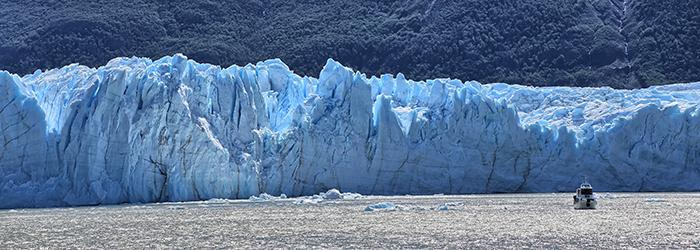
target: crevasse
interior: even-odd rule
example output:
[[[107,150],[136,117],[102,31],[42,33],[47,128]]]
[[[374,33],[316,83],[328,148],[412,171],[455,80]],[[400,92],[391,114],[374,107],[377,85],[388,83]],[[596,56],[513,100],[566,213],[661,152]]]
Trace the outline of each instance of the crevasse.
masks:
[[[438,79],[419,82],[408,80],[401,74],[370,78],[329,59],[318,79],[295,75],[281,60],[268,60],[254,65],[223,67],[193,62],[180,54],[155,61],[141,58],[118,58],[97,69],[74,65],[22,77],[0,71],[0,207],[7,208],[198,200],[217,198],[246,198],[259,193],[305,195],[333,188],[366,194],[404,194],[572,191],[585,175],[601,191],[700,191],[700,83],[670,85],[636,90],[616,90],[609,88],[532,87]]]

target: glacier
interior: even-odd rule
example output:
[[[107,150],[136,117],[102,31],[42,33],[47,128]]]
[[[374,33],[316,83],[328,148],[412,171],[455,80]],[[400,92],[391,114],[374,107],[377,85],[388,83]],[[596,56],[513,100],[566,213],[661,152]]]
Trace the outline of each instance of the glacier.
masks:
[[[179,54],[153,61],[145,58],[117,58],[97,69],[75,64],[22,77],[0,70],[0,130],[0,208],[64,206],[244,198],[263,193],[294,196],[311,195],[334,188],[363,194],[444,194],[573,191],[585,175],[599,191],[700,191],[700,83],[677,84],[633,90],[602,88],[535,87],[445,79],[413,81],[400,74],[369,77],[329,59],[317,78],[296,75],[279,59],[228,68],[195,62]]]

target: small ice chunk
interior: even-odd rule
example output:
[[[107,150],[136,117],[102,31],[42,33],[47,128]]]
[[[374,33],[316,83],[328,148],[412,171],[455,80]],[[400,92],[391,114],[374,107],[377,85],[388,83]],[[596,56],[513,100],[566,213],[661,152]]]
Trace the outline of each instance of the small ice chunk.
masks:
[[[605,199],[614,199],[619,198],[615,195],[610,193],[606,193],[597,197],[600,197],[598,198]]]
[[[220,198],[214,198],[201,202],[202,203],[206,204],[211,203],[215,204],[222,203],[228,203],[232,202],[232,200]]]
[[[263,193],[258,196],[252,195],[254,196],[250,196],[249,200],[255,202],[273,201],[276,200],[285,199],[288,197],[284,194],[280,194],[282,195],[275,197],[277,196],[270,195],[266,193]]]
[[[357,193],[347,192],[349,193],[342,193],[342,199],[359,199],[363,197],[361,194]]]
[[[652,198],[648,198],[644,200],[647,202],[651,202],[653,203],[662,202],[667,202],[667,200],[659,198],[653,197]]]
[[[364,210],[365,212],[384,211],[393,211],[397,209],[397,206],[390,202],[381,202],[383,203],[378,203],[367,206]]]
[[[313,199],[303,198],[301,199],[296,199],[298,200],[294,201],[294,204],[316,204],[321,200],[317,199]]]
[[[439,206],[438,206],[437,210],[442,211],[447,211],[453,209],[457,208],[455,207],[463,206],[463,203],[461,202],[450,202],[448,203],[443,204]]]
[[[335,200],[342,199],[344,198],[339,190],[335,189],[330,189],[322,195],[324,199],[329,200]]]
[[[311,196],[300,197],[293,203],[298,204],[316,204],[324,201],[331,200],[359,199],[363,197],[361,194],[348,192],[349,193],[343,193],[336,189],[330,189],[330,190]]]

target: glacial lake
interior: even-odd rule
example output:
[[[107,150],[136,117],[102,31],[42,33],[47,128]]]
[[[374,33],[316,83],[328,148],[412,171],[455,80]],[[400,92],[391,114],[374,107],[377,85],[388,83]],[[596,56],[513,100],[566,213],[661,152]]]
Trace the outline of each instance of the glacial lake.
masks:
[[[40,248],[106,248],[110,249],[139,248],[393,248],[556,248],[574,249],[605,248],[700,248],[700,193],[600,193],[599,207],[595,210],[573,210],[572,205],[573,193],[539,194],[449,195],[415,196],[365,196],[354,199],[309,202],[294,198],[267,201],[231,200],[61,208],[0,210],[0,249]],[[366,211],[367,207],[379,203],[394,205],[388,208]]]

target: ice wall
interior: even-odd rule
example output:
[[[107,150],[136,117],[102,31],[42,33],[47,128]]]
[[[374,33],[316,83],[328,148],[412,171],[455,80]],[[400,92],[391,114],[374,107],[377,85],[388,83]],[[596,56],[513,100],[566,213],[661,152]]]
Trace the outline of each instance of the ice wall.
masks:
[[[0,71],[0,127],[2,131],[0,149],[0,208],[197,200],[216,198],[246,198],[264,191],[271,194],[306,195],[333,188],[366,194],[406,194],[573,191],[585,174],[599,191],[700,191],[700,145],[700,84],[681,84],[637,90],[615,90],[608,88],[540,88],[439,79],[416,83],[399,74],[368,78],[329,59],[318,79],[296,75],[277,59],[246,66],[223,68],[189,60],[180,54],[155,61],[139,58],[117,58],[98,70],[76,65],[20,77]]]

